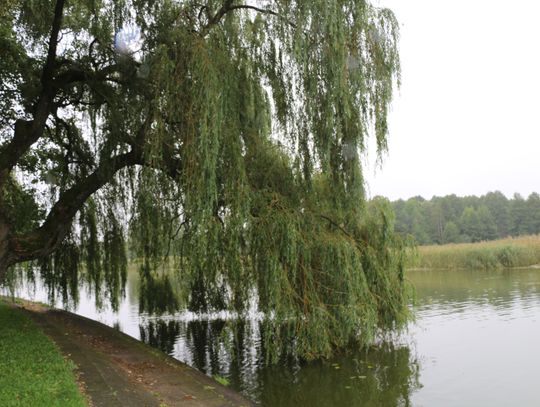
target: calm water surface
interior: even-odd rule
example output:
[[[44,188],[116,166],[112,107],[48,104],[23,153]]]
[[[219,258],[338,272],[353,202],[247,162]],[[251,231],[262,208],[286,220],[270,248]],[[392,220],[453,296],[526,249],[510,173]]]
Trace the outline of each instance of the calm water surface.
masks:
[[[115,327],[162,350],[210,375],[217,375],[227,378],[231,385],[267,407],[310,406],[347,407],[354,406],[477,407],[540,406],[540,270],[516,270],[512,271],[414,271],[407,276],[417,287],[417,319],[404,334],[391,338],[370,350],[326,361],[303,363],[293,360],[283,360],[276,366],[264,367],[257,320],[244,324],[222,321],[214,317],[201,321],[194,315],[186,313],[156,317],[139,314],[135,276],[129,280],[127,294],[118,313],[94,309],[92,295],[82,294],[75,312]],[[38,287],[34,291],[25,286],[16,295],[46,302],[48,293]]]

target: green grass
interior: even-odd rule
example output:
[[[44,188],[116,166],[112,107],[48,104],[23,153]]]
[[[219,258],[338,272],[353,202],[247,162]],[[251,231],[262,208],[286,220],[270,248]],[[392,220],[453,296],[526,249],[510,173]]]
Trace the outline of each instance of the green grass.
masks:
[[[224,386],[228,386],[230,385],[230,381],[226,378],[218,375],[214,375],[213,378],[214,380]]]
[[[86,406],[86,402],[79,390],[73,370],[75,366],[71,361],[65,360],[54,343],[40,331],[30,318],[21,311],[8,306],[0,300],[0,406],[5,407],[25,406],[40,407],[67,406]]]
[[[443,269],[486,269],[528,267],[540,264],[540,235],[533,235],[492,241],[466,244],[452,244],[436,246],[419,246],[418,251],[418,260],[415,266],[420,268]]]

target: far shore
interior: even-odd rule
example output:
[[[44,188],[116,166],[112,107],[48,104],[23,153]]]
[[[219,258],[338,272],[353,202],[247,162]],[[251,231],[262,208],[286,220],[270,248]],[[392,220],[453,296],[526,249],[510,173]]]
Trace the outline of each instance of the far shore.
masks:
[[[409,270],[440,269],[493,269],[510,268],[514,269],[533,268],[540,268],[540,235],[524,236],[483,242],[422,246],[418,246],[418,257],[414,263],[410,265]]]

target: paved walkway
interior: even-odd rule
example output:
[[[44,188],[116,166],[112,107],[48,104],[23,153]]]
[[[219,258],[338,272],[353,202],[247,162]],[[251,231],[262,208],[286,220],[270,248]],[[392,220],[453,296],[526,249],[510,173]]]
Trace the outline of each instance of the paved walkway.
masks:
[[[253,407],[253,403],[234,391],[223,386],[207,376],[176,360],[124,334],[95,321],[65,311],[53,310],[31,304],[25,304],[24,308],[34,320],[58,345],[64,354],[78,366],[79,380],[93,407],[169,407],[178,406],[201,407]]]

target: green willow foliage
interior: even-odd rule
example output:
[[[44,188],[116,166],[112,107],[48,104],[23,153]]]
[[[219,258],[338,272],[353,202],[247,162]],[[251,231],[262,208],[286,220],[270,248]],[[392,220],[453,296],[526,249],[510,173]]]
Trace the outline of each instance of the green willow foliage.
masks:
[[[42,195],[41,208],[47,210],[64,191],[75,186],[99,166],[104,174],[110,164],[110,181],[89,199],[75,218],[69,240],[47,261],[44,274],[76,284],[77,269],[116,307],[126,279],[127,256],[131,255],[140,266],[142,310],[161,311],[188,307],[194,311],[230,310],[246,315],[253,297],[264,316],[266,349],[271,357],[281,346],[291,346],[305,358],[325,356],[354,341],[371,341],[378,328],[399,326],[407,320],[408,293],[403,274],[405,246],[394,234],[391,207],[380,199],[366,204],[361,160],[369,135],[374,137],[380,153],[386,149],[388,107],[399,79],[398,25],[392,12],[359,0],[262,1],[246,8],[240,1],[97,0],[70,0],[65,4],[56,76],[65,79],[74,69],[83,77],[63,84],[57,98],[58,105],[43,136],[17,165],[18,178],[27,192]],[[2,50],[9,50],[0,63],[1,91],[6,116],[4,121],[12,125],[20,110],[30,112],[39,84],[54,7],[52,0],[30,0],[1,11]],[[139,148],[142,152],[141,161],[116,171],[114,158]],[[134,49],[118,47],[127,27],[142,36]],[[1,135],[7,141],[11,136],[4,125]]]

